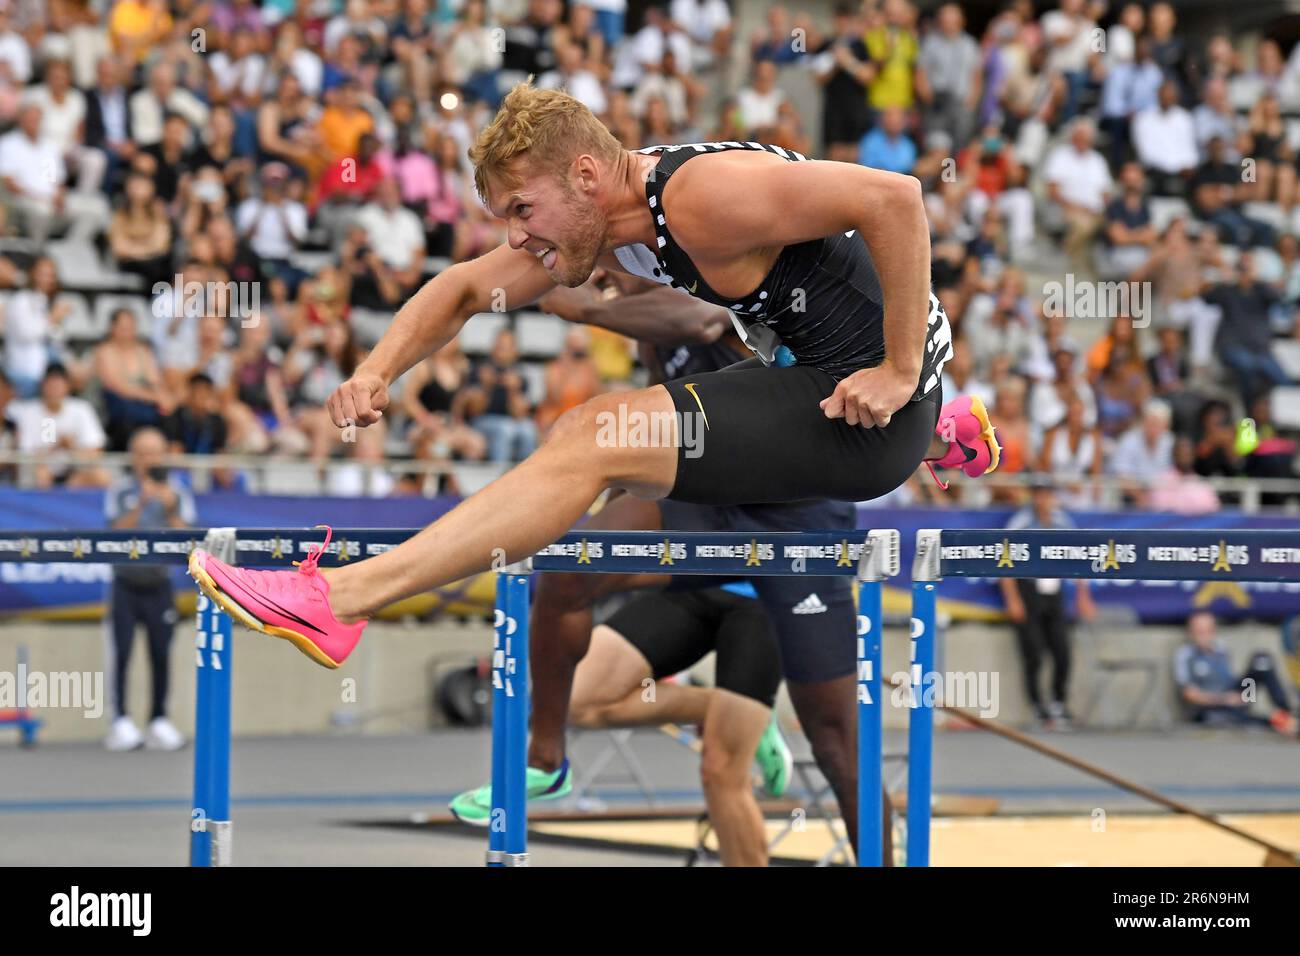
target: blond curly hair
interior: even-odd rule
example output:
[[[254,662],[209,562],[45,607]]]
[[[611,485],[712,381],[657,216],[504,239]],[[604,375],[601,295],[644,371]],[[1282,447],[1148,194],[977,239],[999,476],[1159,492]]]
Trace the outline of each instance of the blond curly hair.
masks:
[[[621,144],[584,104],[563,91],[535,89],[531,78],[511,88],[494,118],[479,134],[468,154],[474,167],[475,187],[486,202],[489,187],[495,184],[514,189],[523,183],[522,173],[552,172],[562,177],[576,156],[589,154],[605,162],[615,162],[623,150]]]

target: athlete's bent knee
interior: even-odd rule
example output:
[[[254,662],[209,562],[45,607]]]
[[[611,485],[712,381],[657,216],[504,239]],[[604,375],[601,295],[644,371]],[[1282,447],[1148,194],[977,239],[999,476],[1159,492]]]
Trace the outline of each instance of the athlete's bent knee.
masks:
[[[701,784],[706,792],[717,792],[733,790],[747,787],[746,775],[749,763],[721,744],[705,740],[701,750],[700,770]]]

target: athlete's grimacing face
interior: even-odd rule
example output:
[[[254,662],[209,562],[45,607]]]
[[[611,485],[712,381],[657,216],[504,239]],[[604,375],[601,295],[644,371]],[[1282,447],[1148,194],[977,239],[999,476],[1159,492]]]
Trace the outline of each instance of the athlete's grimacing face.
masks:
[[[590,192],[549,172],[528,172],[515,190],[505,186],[493,188],[489,203],[491,210],[506,222],[509,246],[516,249],[523,249],[537,256],[548,273],[558,284],[571,288],[582,285],[592,274],[606,235],[607,221],[604,212]]]

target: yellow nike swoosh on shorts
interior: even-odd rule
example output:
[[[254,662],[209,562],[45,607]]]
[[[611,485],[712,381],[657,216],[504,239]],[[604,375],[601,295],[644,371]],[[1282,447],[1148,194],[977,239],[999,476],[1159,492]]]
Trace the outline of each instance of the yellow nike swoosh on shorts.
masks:
[[[696,392],[694,383],[686,383],[683,387],[692,395],[698,406],[704,421],[707,430],[709,429],[709,425],[706,412],[703,407],[700,397]]]

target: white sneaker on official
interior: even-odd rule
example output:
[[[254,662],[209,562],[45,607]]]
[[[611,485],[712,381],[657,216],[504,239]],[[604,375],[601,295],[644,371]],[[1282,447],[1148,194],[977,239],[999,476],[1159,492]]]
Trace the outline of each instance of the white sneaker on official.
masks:
[[[104,741],[104,745],[107,750],[115,752],[122,752],[138,749],[144,742],[141,732],[131,719],[125,715],[114,720]]]
[[[149,723],[145,745],[148,749],[174,751],[182,748],[185,743],[184,737],[166,717],[157,717]]]

